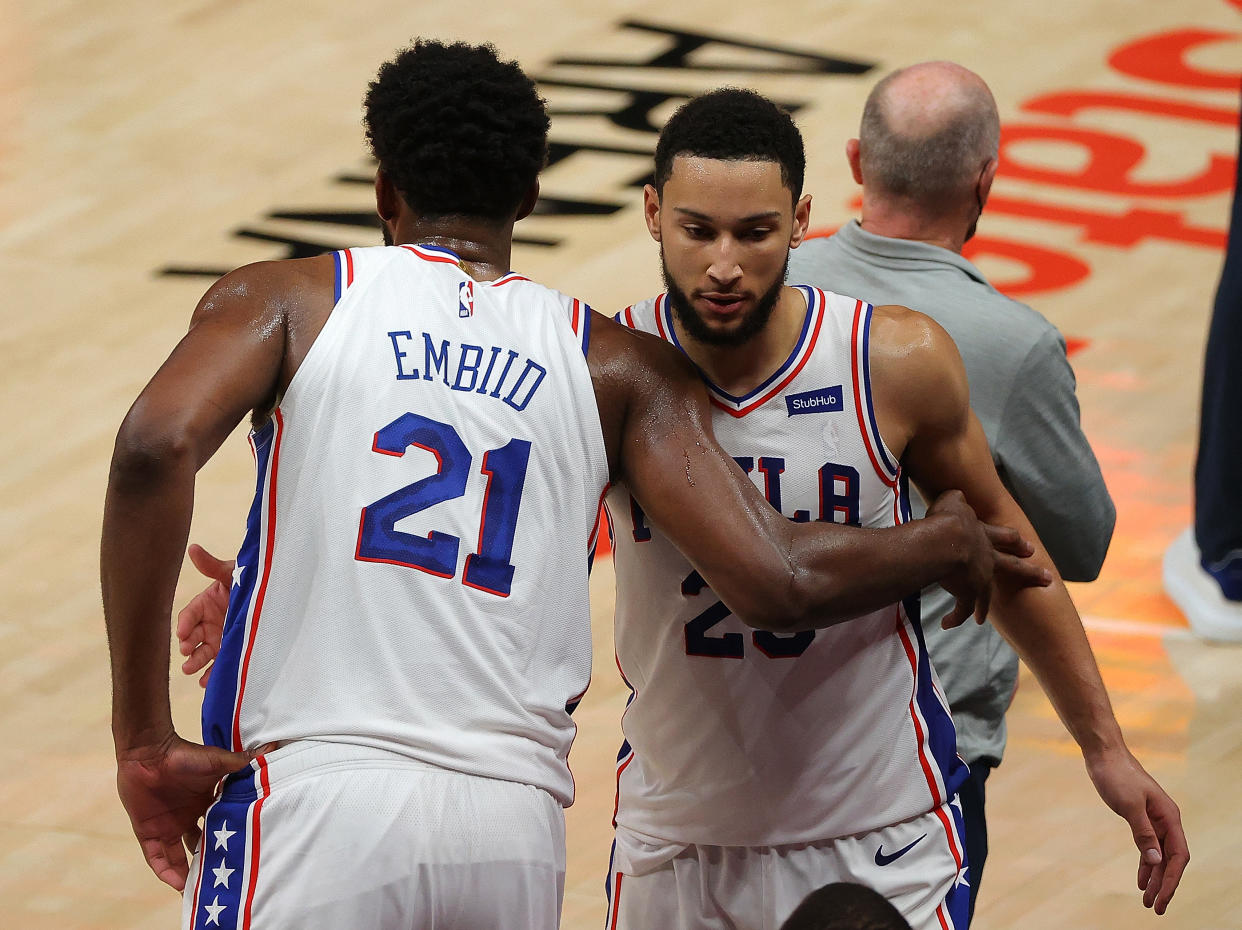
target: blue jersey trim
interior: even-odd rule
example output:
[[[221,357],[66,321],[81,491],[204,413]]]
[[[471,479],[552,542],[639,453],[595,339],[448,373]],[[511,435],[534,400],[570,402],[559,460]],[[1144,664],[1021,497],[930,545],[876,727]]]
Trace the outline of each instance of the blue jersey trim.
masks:
[[[253,597],[257,589],[261,570],[259,559],[263,506],[267,482],[268,465],[275,435],[275,421],[271,419],[251,436],[256,458],[257,488],[247,519],[246,533],[236,561],[240,574],[230,593],[221,642],[203,700],[202,711],[203,743],[231,750],[241,750],[232,744],[232,725],[237,700],[238,678],[245,643],[247,622]]]
[[[939,772],[945,791],[945,800],[952,799],[969,776],[969,769],[957,753],[956,733],[951,716],[935,691],[930,662],[920,619],[919,597],[916,593],[902,602],[915,634],[917,646],[917,684],[916,704],[928,730],[926,738],[930,754]]]
[[[970,862],[967,857],[965,824],[960,804],[955,802],[948,804],[955,834],[963,857],[964,880],[955,880],[944,900],[954,928],[968,928],[970,921],[970,887],[974,880]]]
[[[735,404],[741,405],[763,392],[787,373],[796,362],[805,343],[814,318],[818,299],[812,288],[801,286],[797,286],[807,293],[807,310],[799,336],[788,357],[776,371],[765,381],[744,395],[738,396],[732,395],[722,389],[713,382],[699,369],[700,374],[715,393]],[[672,321],[672,309],[671,300],[665,299],[663,311],[670,336],[677,347],[685,354],[685,350],[678,340]]]
[[[593,315],[593,310],[587,303],[581,302],[583,310],[583,317],[581,323],[581,343],[584,359],[588,355],[591,326],[591,319]]]
[[[343,277],[342,258],[342,253],[338,251],[332,253],[334,264],[334,293],[333,306],[339,303],[342,293],[342,281]]]

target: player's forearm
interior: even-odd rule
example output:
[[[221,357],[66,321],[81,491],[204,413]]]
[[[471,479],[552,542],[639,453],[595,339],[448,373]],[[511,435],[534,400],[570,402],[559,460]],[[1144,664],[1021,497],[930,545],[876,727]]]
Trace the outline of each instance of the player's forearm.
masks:
[[[962,567],[969,557],[968,544],[959,522],[947,516],[934,516],[890,528],[865,530],[841,527],[828,528],[825,524],[790,524],[794,534],[790,557],[797,589],[793,599],[797,609],[785,618],[781,631],[821,628],[849,620],[896,603]]]
[[[105,505],[101,552],[101,583],[112,666],[114,743],[118,752],[160,739],[172,730],[168,685],[170,618],[176,583],[190,525],[195,469],[189,455],[173,452],[153,457],[117,441]]]
[[[1065,726],[1087,757],[1124,743],[1095,659],[1073,602],[1059,576],[1054,575],[1052,584],[1045,588],[1016,589],[998,582],[992,601],[990,619],[1036,676]],[[982,520],[1014,526],[1036,543],[1031,561],[1053,571],[1052,559],[1018,505],[1003,491],[974,502]]]
[[[1087,757],[1125,745],[1095,659],[1076,611],[1063,584],[1057,578],[1049,588],[997,592],[992,603],[992,621],[1035,675],[1066,728]]]

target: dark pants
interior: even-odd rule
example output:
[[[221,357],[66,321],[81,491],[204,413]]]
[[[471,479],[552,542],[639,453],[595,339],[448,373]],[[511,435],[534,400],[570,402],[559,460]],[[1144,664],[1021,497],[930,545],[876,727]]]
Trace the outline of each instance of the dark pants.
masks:
[[[1233,560],[1233,565],[1224,564],[1231,554],[1242,550],[1242,194],[1242,160],[1240,156],[1224,265],[1218,288],[1206,345],[1198,454],[1195,470],[1195,536],[1205,568],[1214,574],[1228,597],[1242,600],[1242,554]]]
[[[969,765],[970,776],[959,789],[958,796],[961,802],[966,838],[966,848],[969,871],[968,875],[970,888],[969,913],[972,920],[979,887],[988,849],[985,810],[985,782],[994,766],[990,760],[980,760]]]

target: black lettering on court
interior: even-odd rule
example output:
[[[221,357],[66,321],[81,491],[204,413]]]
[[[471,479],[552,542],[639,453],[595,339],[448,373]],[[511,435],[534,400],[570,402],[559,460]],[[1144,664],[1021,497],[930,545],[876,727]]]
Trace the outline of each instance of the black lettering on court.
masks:
[[[666,35],[673,40],[670,48],[645,59],[636,61],[610,58],[557,58],[553,64],[566,65],[717,72],[722,71],[764,74],[858,75],[868,73],[876,67],[876,63],[823,55],[783,46],[752,42],[720,35],[662,26],[637,20],[627,20],[619,24],[620,28]],[[757,65],[738,61],[727,65],[697,62],[690,60],[694,53],[707,46],[716,46],[777,54],[791,60],[788,65]]]
[[[651,155],[661,126],[652,114],[671,103],[684,101],[721,84],[720,74],[777,75],[796,74],[828,79],[866,74],[878,66],[873,62],[823,54],[798,48],[636,20],[618,22],[616,29],[665,37],[665,46],[644,58],[622,59],[602,55],[554,58],[550,72],[535,79],[542,88],[598,92],[604,103],[548,107],[554,123],[547,164],[550,169],[583,154],[616,160],[617,182],[585,196],[558,195],[549,184],[534,209],[539,235],[520,232],[513,238],[516,245],[553,249],[567,243],[582,227],[556,224],[565,219],[609,218],[640,203],[634,192],[652,180]],[[270,244],[275,248],[271,258],[302,258],[347,248],[380,244],[380,225],[372,204],[373,173],[341,172],[327,183],[361,190],[357,208],[273,208],[260,219],[231,230],[230,238]],[[600,116],[616,127],[643,134],[638,144],[624,145],[589,138],[588,123],[582,123],[584,137],[571,140],[558,135],[566,129],[559,120]],[[616,74],[616,69],[657,72],[660,76],[683,75],[690,80],[659,87],[633,86]],[[230,270],[190,262],[170,264],[157,270],[157,275],[217,278]],[[311,224],[338,230],[314,236],[287,230],[284,224]],[[805,108],[810,101],[779,99],[775,100],[793,114]],[[612,74],[583,79],[582,68],[614,69]],[[575,68],[573,74],[557,74],[557,67]],[[252,258],[246,254],[237,264]]]

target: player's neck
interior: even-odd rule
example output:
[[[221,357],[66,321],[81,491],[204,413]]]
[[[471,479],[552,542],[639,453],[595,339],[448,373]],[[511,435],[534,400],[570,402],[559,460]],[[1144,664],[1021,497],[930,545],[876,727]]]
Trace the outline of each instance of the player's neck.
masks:
[[[913,204],[864,195],[860,224],[865,231],[883,237],[916,241],[940,247],[961,254],[969,224],[966,219],[955,214],[936,217],[930,217]]]
[[[395,232],[394,239],[397,244],[433,245],[451,250],[460,260],[463,268],[473,279],[485,281],[496,280],[511,271],[513,223],[499,225],[471,219],[454,218],[436,219],[411,219],[407,222],[400,224]]]
[[[727,393],[737,396],[745,395],[767,380],[789,357],[802,331],[807,311],[805,296],[796,288],[787,286],[782,288],[777,304],[763,329],[742,344],[734,346],[711,345],[695,340],[687,334],[678,321],[673,319],[678,339],[686,352],[712,383]]]

